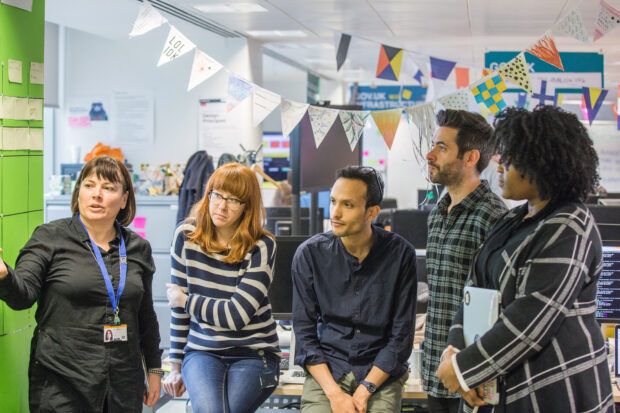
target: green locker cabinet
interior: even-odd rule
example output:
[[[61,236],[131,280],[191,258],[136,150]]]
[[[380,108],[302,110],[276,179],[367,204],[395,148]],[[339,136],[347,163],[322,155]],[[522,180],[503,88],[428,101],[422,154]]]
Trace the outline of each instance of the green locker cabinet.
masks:
[[[34,211],[43,210],[43,155],[30,155],[28,158],[28,211]]]
[[[4,330],[4,308],[5,304],[2,302],[0,302],[0,336],[1,336],[5,333]],[[3,219],[1,215],[0,216],[0,248],[4,247],[3,246],[2,238],[3,230],[2,231],[3,225]],[[0,253],[0,258],[4,257],[4,253]],[[1,188],[0,190],[0,197],[1,195]],[[0,163],[2,159],[0,157]],[[1,166],[0,169],[1,171]]]
[[[33,211],[28,213],[28,239],[31,237],[35,229],[39,226],[43,224],[44,216],[44,214],[42,210],[40,211]]]
[[[28,212],[28,166],[29,168],[28,156],[4,156],[3,158],[1,175],[0,180],[2,180],[2,199],[0,203],[0,214],[8,215]]]
[[[31,341],[33,332],[33,327],[17,332],[17,333],[0,336],[0,353],[2,356],[2,366],[3,374],[0,374],[0,411],[10,413],[29,412],[28,399],[28,378],[27,374],[28,368]]]

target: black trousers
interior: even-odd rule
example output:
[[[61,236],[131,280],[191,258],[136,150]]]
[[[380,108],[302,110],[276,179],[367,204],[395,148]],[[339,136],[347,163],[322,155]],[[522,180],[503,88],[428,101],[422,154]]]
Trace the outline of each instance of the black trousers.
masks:
[[[459,410],[460,398],[436,398],[429,395],[428,398],[429,413],[458,413]]]

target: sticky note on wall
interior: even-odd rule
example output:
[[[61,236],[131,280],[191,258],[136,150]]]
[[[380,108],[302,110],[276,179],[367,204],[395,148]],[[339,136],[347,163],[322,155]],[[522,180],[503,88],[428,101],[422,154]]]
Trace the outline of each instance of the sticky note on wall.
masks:
[[[22,61],[10,59],[8,59],[8,78],[10,82],[17,83],[22,83]]]
[[[136,229],[145,229],[146,219],[146,217],[135,217],[133,223],[133,228]]]

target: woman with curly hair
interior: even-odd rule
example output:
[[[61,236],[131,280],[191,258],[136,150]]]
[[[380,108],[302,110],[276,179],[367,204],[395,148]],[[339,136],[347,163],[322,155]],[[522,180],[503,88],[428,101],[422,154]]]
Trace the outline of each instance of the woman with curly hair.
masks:
[[[253,171],[237,163],[220,166],[209,179],[204,197],[192,210],[188,219],[177,228],[171,247],[172,284],[168,284],[168,300],[172,309],[170,358],[172,362],[172,372],[164,382],[164,390],[174,396],[180,396],[187,388],[194,412],[254,412],[275,389],[279,374],[278,337],[267,294],[272,278],[275,249],[274,237],[263,229],[265,215],[258,181]]]
[[[592,215],[582,202],[598,183],[598,158],[585,128],[574,115],[552,106],[540,106],[531,112],[511,107],[496,117],[495,125],[501,159],[498,169],[504,198],[527,200],[526,204],[511,210],[500,219],[474,258],[467,285],[498,290],[501,294],[500,317],[490,330],[469,346],[464,346],[462,308],[454,319],[443,358],[436,374],[450,391],[459,391],[470,405],[480,406],[484,404],[477,391],[485,383],[498,378],[500,394],[499,404],[493,407],[493,412],[613,412],[614,405],[604,340],[595,318],[597,282],[602,264],[601,239]],[[464,406],[464,411],[471,411],[471,406]]]

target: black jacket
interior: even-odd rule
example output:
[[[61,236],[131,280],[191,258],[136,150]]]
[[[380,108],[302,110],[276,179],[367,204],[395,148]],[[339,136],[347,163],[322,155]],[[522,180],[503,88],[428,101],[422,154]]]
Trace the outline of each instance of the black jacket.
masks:
[[[128,342],[103,343],[103,325],[112,322],[112,308],[101,272],[92,252],[88,235],[76,216],[39,226],[20,253],[14,270],[10,268],[8,276],[0,282],[0,298],[15,310],[30,308],[37,301],[36,326],[32,341],[29,372],[31,412],[102,412],[106,398],[112,412],[141,412],[144,378],[141,357],[143,352],[148,369],[161,366],[160,340],[158,324],[153,306],[151,284],[155,268],[149,243],[133,232],[125,228],[121,230],[126,244],[128,265],[126,283],[119,305],[121,324],[127,324]],[[118,233],[108,252],[100,250],[117,292],[119,279],[119,238]]]
[[[192,206],[196,203],[203,197],[206,184],[209,178],[214,171],[214,167],[211,157],[207,155],[206,151],[198,151],[190,157],[184,171],[184,176],[183,181],[179,190],[177,220],[177,224],[181,222],[188,216]]]

